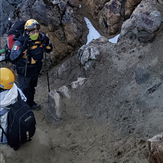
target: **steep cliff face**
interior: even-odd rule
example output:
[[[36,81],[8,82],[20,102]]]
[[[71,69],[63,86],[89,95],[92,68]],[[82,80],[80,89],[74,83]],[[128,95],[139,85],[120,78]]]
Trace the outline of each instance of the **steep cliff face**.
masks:
[[[1,8],[1,18],[2,20],[0,24],[1,31],[1,35],[7,32],[10,25],[8,18],[10,18],[13,23],[17,20],[27,20],[31,18],[38,20],[41,25],[41,31],[45,33],[49,36],[52,41],[54,48],[51,59],[52,63],[56,63],[64,58],[69,55],[74,53],[81,46],[86,43],[86,37],[88,33],[84,19],[84,16],[89,18],[92,22],[101,35],[108,38],[115,34],[120,33],[122,38],[127,37],[133,42],[136,38],[140,42],[152,42],[154,39],[156,34],[154,33],[160,28],[161,22],[161,15],[159,11],[155,8],[155,5],[162,5],[161,1],[143,0],[128,0],[124,1],[118,0],[109,0],[111,1],[104,0],[100,1],[92,0],[81,0],[83,1],[75,0],[31,0],[19,0],[17,1],[3,1]],[[1,47],[3,47],[6,41],[6,37],[1,42]]]
[[[52,58],[51,58],[53,62],[56,62],[63,59],[64,57],[69,55],[82,45],[86,43],[86,36],[87,32],[84,31],[86,27],[84,21],[83,16],[82,16],[77,12],[79,8],[78,2],[74,1],[47,1],[39,0],[41,1],[33,0],[26,0],[24,1],[10,1],[6,1],[2,4],[3,14],[2,18],[3,18],[1,25],[1,29],[3,29],[0,34],[2,34],[8,30],[7,28],[8,26],[7,22],[8,18],[11,18],[11,21],[14,22],[17,20],[27,20],[31,18],[33,18],[37,20],[41,25],[41,31],[48,35],[54,46],[54,50],[52,54]]]
[[[69,0],[31,0],[13,1],[4,1],[1,5],[1,18],[2,20],[0,24],[1,31],[1,35],[6,33],[9,29],[10,25],[8,18],[10,18],[13,24],[16,20],[27,20],[31,18],[38,20],[41,25],[41,31],[47,34],[53,42],[54,48],[51,59],[54,64],[67,56],[71,54],[76,50],[82,45],[86,43],[86,36],[88,33],[83,16],[88,16],[95,26],[99,32],[103,35],[107,37],[120,31],[122,25],[125,20],[129,18],[135,8],[140,2],[140,0],[134,1],[130,0],[124,1],[116,0],[106,1],[87,0],[89,1]],[[6,38],[5,36],[2,42],[1,40],[1,47],[3,47],[5,43]]]
[[[127,19],[128,19],[136,7],[141,1],[142,0],[135,0],[137,1],[129,0],[124,0],[126,1],[118,0],[109,0],[111,1],[105,0],[98,1],[96,0],[81,0],[82,3],[87,12],[91,15],[93,20],[96,20],[96,24],[98,21],[98,28],[101,34],[105,36],[112,35],[120,31],[122,23]]]

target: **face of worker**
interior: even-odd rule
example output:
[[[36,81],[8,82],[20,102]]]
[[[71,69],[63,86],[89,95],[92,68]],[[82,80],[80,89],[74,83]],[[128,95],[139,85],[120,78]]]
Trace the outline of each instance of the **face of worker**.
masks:
[[[34,35],[39,33],[39,30],[37,29],[31,31],[30,30],[29,35]]]
[[[39,35],[39,30],[37,29],[35,29],[31,31],[27,34],[30,36],[31,40],[37,40]]]

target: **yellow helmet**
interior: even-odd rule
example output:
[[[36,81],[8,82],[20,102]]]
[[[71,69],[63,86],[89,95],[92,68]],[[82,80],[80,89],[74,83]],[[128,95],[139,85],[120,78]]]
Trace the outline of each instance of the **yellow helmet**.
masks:
[[[13,84],[15,80],[14,74],[13,73],[10,69],[6,68],[0,68],[0,88],[7,89],[11,89],[13,86]]]
[[[40,29],[40,26],[38,22],[34,19],[30,19],[25,23],[24,30],[31,31],[35,29]]]

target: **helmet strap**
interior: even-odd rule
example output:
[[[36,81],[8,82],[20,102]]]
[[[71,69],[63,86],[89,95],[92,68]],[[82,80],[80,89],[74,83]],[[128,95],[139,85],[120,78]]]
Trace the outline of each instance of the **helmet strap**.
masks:
[[[0,88],[0,93],[6,90],[7,89]]]

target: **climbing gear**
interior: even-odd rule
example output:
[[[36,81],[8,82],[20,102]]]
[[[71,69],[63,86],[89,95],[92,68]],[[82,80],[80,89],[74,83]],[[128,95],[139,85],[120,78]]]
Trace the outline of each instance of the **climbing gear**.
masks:
[[[13,73],[10,69],[6,68],[0,68],[0,88],[7,89],[11,89],[13,86],[13,84],[15,80],[14,74]]]
[[[24,30],[29,31],[31,31],[35,29],[40,29],[40,26],[38,22],[34,19],[30,19],[25,23]]]
[[[45,59],[45,64],[46,70],[47,80],[48,88],[48,92],[50,92],[50,86],[49,79],[48,68],[46,60],[47,60],[46,51],[44,51]]]
[[[46,35],[42,35],[43,47],[44,57],[45,57],[44,61],[46,69],[47,80],[48,88],[48,92],[50,92],[50,85],[49,81],[48,66],[46,60],[47,60],[47,56],[46,53],[48,53],[52,51],[52,44],[49,40],[49,39]]]
[[[26,53],[26,58],[27,56],[25,66],[24,78],[26,81],[27,72],[28,62],[29,56],[29,52],[30,46],[28,46]]]

